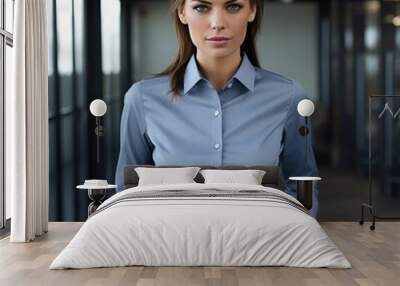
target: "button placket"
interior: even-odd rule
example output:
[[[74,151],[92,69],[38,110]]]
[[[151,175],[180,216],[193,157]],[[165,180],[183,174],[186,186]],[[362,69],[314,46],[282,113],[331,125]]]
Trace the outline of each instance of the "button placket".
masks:
[[[215,165],[221,165],[222,161],[222,151],[223,147],[222,136],[222,112],[220,98],[218,93],[212,86],[208,86],[210,94],[211,95],[209,99],[212,105],[211,106],[212,109],[210,110],[211,122],[212,129],[211,130],[211,141],[210,148],[213,155],[213,160]]]

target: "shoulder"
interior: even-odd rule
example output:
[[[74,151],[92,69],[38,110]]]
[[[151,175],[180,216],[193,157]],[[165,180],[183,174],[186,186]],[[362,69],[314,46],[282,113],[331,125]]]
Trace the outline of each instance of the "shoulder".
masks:
[[[170,88],[170,76],[153,76],[155,77],[148,78],[135,82],[128,90],[125,95],[124,102],[127,103],[137,103],[137,101],[142,101],[147,98],[167,94]]]
[[[292,102],[293,101],[300,100],[306,97],[306,93],[302,85],[296,80],[275,72],[266,69],[255,67],[256,75],[255,79],[257,84],[273,86],[275,90],[278,89],[287,95],[288,95],[288,100]]]
[[[256,68],[256,82],[259,86],[260,90],[264,90],[273,91],[268,95],[274,94],[276,99],[282,103],[282,110],[286,114],[284,122],[289,122],[287,118],[297,118],[297,105],[301,100],[307,98],[305,90],[301,84],[296,80],[274,72],[264,69],[260,68]],[[289,116],[294,114],[295,116]]]
[[[255,67],[256,73],[256,80],[263,82],[272,83],[280,85],[283,87],[294,89],[302,88],[301,84],[296,80],[283,75],[266,69]]]
[[[292,84],[293,80],[283,75],[276,72],[271,71],[263,68],[257,67],[255,67],[256,75],[256,80],[267,81],[284,84]]]

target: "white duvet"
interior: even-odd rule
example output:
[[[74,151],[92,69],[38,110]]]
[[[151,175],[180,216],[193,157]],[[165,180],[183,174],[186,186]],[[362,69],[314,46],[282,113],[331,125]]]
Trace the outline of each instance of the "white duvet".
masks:
[[[137,192],[153,191],[186,190],[205,192],[210,188],[219,191],[260,190],[282,197],[295,203],[300,204],[297,200],[277,189],[254,185],[224,184],[193,184],[182,184],[135,187],[116,194],[104,202],[99,208],[99,212],[86,221],[72,240],[52,262],[49,269],[106,267],[134,265],[157,266],[245,266],[280,266],[350,268],[350,263],[327,235],[315,219],[292,205],[278,201],[254,198],[216,197],[192,197],[156,198],[117,201]]]

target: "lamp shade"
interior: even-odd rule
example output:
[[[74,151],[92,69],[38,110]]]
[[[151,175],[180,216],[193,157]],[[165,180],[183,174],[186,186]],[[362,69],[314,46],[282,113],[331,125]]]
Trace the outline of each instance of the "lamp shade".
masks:
[[[312,101],[308,99],[304,99],[300,101],[297,106],[298,113],[302,116],[305,117],[311,116],[314,112],[314,105]]]
[[[107,110],[107,106],[105,102],[103,100],[99,99],[96,99],[92,101],[89,108],[92,115],[97,116],[95,117],[100,117],[104,115],[105,114]]]

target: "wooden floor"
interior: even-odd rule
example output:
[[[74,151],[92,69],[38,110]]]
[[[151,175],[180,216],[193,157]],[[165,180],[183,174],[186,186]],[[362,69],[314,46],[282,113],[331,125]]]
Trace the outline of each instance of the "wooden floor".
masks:
[[[0,285],[4,286],[13,285],[48,285],[57,286],[66,285],[70,286],[81,285],[133,285],[142,286],[165,285],[169,286],[190,285],[225,285],[229,286],[240,285],[258,286],[265,285],[381,285],[387,286],[400,284],[400,222],[379,222],[374,232],[369,230],[369,224],[361,226],[354,222],[330,222],[321,224],[332,239],[344,253],[352,264],[353,268],[348,270],[336,269],[313,269],[282,267],[129,267],[76,270],[48,270],[49,265],[54,258],[59,253],[80,227],[82,223],[50,223],[49,233],[31,243],[23,244],[10,244],[8,237],[0,241]]]

